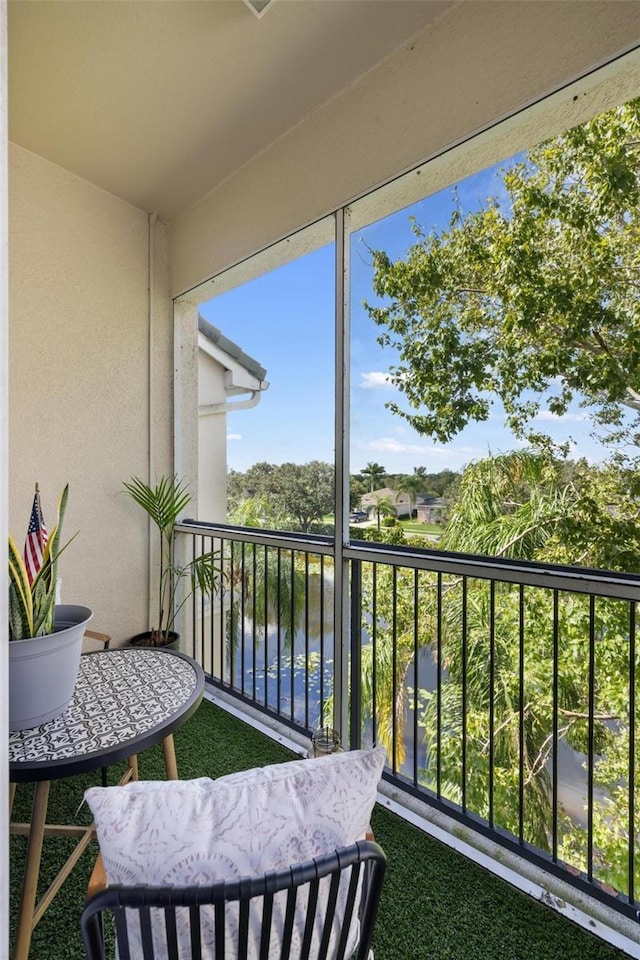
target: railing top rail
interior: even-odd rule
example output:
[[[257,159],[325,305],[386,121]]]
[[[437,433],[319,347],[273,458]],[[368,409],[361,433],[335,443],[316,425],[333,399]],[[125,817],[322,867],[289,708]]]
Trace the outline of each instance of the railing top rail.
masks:
[[[348,559],[376,563],[383,563],[394,566],[415,568],[454,575],[501,581],[552,589],[592,594],[640,602],[640,573],[619,573],[595,569],[467,554],[363,541],[353,541],[345,550],[345,555]]]
[[[353,541],[343,549],[345,558],[354,561],[381,563],[392,566],[419,569],[462,577],[470,577],[602,596],[640,602],[640,573],[620,573],[588,568],[458,553],[436,549],[418,548],[366,541]],[[176,525],[176,532],[194,535],[208,536],[315,554],[334,555],[334,539],[324,535],[294,533],[191,520],[186,520]]]
[[[334,551],[334,541],[332,537],[323,535],[295,533],[218,523],[214,523],[192,520],[185,520],[175,525],[175,532],[203,536],[208,536],[275,547],[284,549],[316,554],[332,555]]]

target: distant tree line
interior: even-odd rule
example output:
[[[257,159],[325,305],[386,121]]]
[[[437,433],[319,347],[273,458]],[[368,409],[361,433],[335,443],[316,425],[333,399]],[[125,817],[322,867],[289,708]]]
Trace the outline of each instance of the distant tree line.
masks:
[[[307,532],[318,529],[326,517],[334,513],[334,466],[321,460],[298,465],[294,463],[272,464],[263,461],[255,464],[244,472],[230,470],[227,479],[228,516],[231,521],[242,525],[279,528]],[[385,468],[378,464],[368,464],[364,470],[350,477],[350,507],[354,509],[359,506],[362,494],[387,486],[399,493],[408,493],[414,508],[418,494],[441,496],[456,488],[460,475],[450,469],[428,474],[425,467],[416,467],[412,474],[387,473]]]

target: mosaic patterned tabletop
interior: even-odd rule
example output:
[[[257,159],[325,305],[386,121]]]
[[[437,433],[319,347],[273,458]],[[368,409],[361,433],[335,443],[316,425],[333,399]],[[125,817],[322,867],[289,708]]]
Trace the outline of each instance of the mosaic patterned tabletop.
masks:
[[[201,668],[188,658],[158,650],[125,648],[82,656],[73,697],[67,709],[59,716],[39,726],[11,733],[9,740],[9,759],[11,765],[41,763],[45,765],[66,760],[88,758],[92,755],[129,746],[132,754],[136,753],[136,743],[155,730],[162,730],[198,700],[204,686]]]

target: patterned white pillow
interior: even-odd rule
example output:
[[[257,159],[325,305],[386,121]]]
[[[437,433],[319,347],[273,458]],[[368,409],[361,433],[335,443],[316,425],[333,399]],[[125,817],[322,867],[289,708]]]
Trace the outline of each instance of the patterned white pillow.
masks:
[[[179,885],[202,884],[260,874],[305,861],[365,837],[385,760],[385,748],[379,747],[372,750],[338,753],[322,758],[295,761],[246,771],[213,780],[204,777],[193,781],[133,782],[125,787],[91,788],[84,794],[93,814],[108,881],[127,885]],[[356,927],[349,936],[349,950],[354,950],[358,932]]]

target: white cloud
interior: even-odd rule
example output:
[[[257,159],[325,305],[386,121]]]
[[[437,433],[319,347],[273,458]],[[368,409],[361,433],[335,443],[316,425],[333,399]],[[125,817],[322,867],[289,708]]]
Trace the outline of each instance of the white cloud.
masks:
[[[364,389],[395,389],[387,372],[376,371],[370,372],[362,372],[359,386]]]
[[[242,435],[237,433],[228,433],[227,436],[227,440],[230,441],[235,441],[242,440]]]
[[[471,447],[459,446],[446,448],[428,444],[404,443],[392,437],[384,437],[357,444],[358,449],[394,455],[400,455],[407,454],[440,458],[485,456],[487,451]]]
[[[394,438],[384,437],[364,443],[362,448],[374,451],[395,454],[404,454],[408,453],[415,454],[423,454],[428,451],[434,452],[425,445],[402,443]]]
[[[538,422],[554,422],[558,423],[567,422],[584,422],[589,419],[586,414],[576,413],[566,413],[562,415],[557,414],[550,411],[540,411],[534,419]]]

